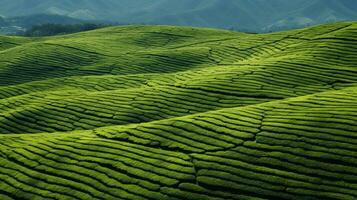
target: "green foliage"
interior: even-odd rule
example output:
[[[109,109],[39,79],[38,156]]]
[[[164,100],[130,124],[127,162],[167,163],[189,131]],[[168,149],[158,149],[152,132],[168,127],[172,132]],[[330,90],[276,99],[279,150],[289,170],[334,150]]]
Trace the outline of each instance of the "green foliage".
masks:
[[[49,36],[67,34],[92,30],[100,28],[102,28],[106,25],[93,24],[85,23],[83,24],[72,24],[68,25],[64,24],[48,24],[36,25],[25,31],[23,35],[28,37],[32,37]]]
[[[357,39],[357,22],[346,22],[272,34],[246,34],[220,30],[165,26],[132,26],[112,27],[67,35],[33,38],[11,37],[0,37],[0,199],[215,199],[357,199],[357,116],[355,112],[357,108]]]

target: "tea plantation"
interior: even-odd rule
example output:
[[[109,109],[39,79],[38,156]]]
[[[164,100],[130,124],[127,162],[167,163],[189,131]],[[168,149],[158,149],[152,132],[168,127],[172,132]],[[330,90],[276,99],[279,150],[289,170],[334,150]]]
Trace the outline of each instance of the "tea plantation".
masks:
[[[0,199],[114,199],[139,200],[144,199],[159,200],[164,199],[200,200],[271,199],[324,199],[357,199],[357,22],[343,22],[278,33],[262,34],[247,34],[221,30],[163,26],[131,26],[113,27],[69,35],[38,38],[0,37]]]

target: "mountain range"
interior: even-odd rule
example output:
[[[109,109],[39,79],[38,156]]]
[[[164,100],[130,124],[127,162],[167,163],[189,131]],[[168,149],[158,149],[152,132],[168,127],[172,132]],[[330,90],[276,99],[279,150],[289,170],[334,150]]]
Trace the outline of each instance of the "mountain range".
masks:
[[[292,1],[280,0],[183,0],[179,1],[165,0],[137,0],[133,1],[127,0],[46,0],[0,0],[1,5],[0,10],[0,15],[10,18],[20,16],[28,16],[41,14],[45,14],[65,16],[74,19],[110,21],[125,24],[156,24],[179,25],[233,29],[243,31],[265,32],[270,31],[282,30],[329,22],[354,20],[357,19],[357,1],[353,0],[296,0]]]

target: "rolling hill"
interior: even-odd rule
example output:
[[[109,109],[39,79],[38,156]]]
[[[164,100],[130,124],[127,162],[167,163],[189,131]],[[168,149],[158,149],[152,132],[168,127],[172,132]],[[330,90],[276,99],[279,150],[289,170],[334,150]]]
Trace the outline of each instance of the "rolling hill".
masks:
[[[168,26],[128,26],[112,27],[70,35],[38,38],[0,37],[0,199],[191,199],[231,200],[236,199],[357,199],[357,22],[344,22],[270,34],[249,34],[212,29]]]
[[[165,0],[137,0],[133,1],[125,0],[45,0],[0,0],[0,14],[9,17],[34,15],[35,14],[48,14],[63,15],[68,17],[89,20],[111,21],[123,24],[156,24],[200,26],[198,27],[232,28],[236,30],[247,31],[263,32],[283,30],[315,24],[330,22],[352,20],[357,20],[357,4],[355,0],[296,0],[292,1],[282,0],[183,0],[179,1]]]

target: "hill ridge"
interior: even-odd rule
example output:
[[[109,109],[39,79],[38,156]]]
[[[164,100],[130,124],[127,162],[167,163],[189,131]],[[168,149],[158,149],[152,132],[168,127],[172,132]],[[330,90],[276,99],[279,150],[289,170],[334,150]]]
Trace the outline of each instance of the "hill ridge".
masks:
[[[168,26],[135,26],[113,27],[69,35],[39,38],[0,37],[0,199],[237,199],[357,199],[356,165],[357,131],[357,100],[356,42],[357,22],[343,22],[272,34],[249,34],[218,30]]]

